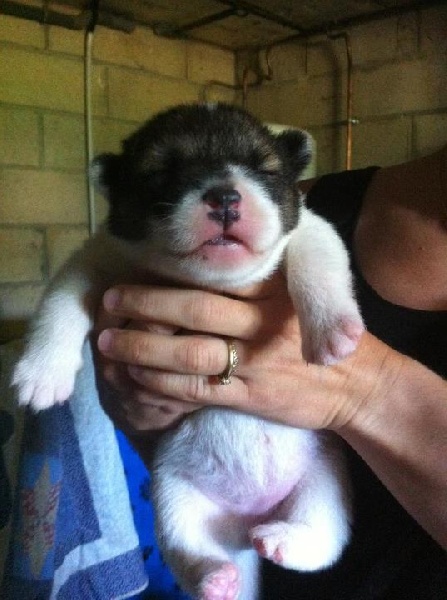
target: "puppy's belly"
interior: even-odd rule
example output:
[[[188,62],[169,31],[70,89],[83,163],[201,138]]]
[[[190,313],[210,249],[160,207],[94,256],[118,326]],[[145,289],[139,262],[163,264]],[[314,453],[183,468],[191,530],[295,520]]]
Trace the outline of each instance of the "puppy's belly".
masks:
[[[160,449],[158,461],[159,468],[186,480],[220,506],[238,514],[256,517],[267,513],[289,494],[312,462],[318,447],[317,437],[314,433],[274,424],[251,416],[238,414],[228,409],[207,409],[198,412],[187,419],[176,432],[168,435]]]
[[[289,494],[297,482],[297,477],[291,478],[287,481],[279,481],[273,477],[265,481],[264,485],[260,486],[250,478],[241,478],[222,473],[222,475],[205,480],[193,479],[191,483],[222,508],[238,515],[254,518],[256,524],[256,518],[265,516]]]

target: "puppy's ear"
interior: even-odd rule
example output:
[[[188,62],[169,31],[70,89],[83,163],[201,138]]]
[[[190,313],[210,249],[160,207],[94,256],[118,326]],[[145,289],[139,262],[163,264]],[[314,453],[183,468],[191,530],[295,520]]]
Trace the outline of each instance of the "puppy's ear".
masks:
[[[278,150],[284,161],[297,179],[310,162],[312,157],[312,138],[305,130],[289,130],[281,133],[276,136],[276,141]]]
[[[110,199],[110,190],[116,183],[119,176],[121,165],[121,157],[111,153],[106,153],[97,156],[92,161],[89,167],[89,178],[95,187],[96,190],[103,195],[106,199]]]

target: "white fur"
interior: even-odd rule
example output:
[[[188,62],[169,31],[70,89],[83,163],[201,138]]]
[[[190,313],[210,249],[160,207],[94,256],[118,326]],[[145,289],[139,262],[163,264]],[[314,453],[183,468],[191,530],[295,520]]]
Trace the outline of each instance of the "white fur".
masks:
[[[162,551],[184,589],[204,600],[256,600],[258,575],[255,547],[260,554],[288,568],[312,571],[327,567],[338,559],[349,537],[350,506],[345,469],[338,443],[333,437],[286,427],[224,409],[204,409],[187,418],[179,428],[167,434],[157,453],[154,482],[158,537]],[[190,260],[187,254],[197,242],[197,232],[190,223],[203,189],[187,196],[170,223],[150,240],[132,244],[115,239],[103,230],[63,268],[45,295],[33,323],[25,351],[15,370],[13,383],[18,387],[19,403],[39,410],[67,400],[73,388],[75,372],[80,368],[81,347],[92,326],[95,312],[104,291],[115,283],[150,279],[150,272],[226,290],[268,277],[278,265],[286,248],[284,262],[290,293],[301,321],[304,354],[310,361],[333,363],[352,352],[362,331],[362,322],[351,289],[351,277],[346,250],[332,227],[304,207],[298,226],[288,235],[283,232],[279,211],[259,184],[249,180],[242,171],[232,168],[233,184],[250,198],[254,229],[260,228],[252,262],[221,272],[207,273],[206,262]],[[177,252],[186,250],[186,258]]]
[[[332,364],[347,356],[356,348],[363,326],[358,307],[352,292],[352,278],[349,265],[349,258],[343,243],[330,224],[307,209],[291,235],[285,258],[289,293],[299,316],[303,341],[303,356],[310,362],[321,364]]]

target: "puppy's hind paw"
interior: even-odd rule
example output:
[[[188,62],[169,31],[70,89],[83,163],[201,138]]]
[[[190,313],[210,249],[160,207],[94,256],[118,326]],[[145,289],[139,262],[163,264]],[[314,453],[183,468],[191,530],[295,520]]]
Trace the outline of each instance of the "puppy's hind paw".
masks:
[[[20,406],[28,406],[36,412],[64,402],[68,399],[73,391],[76,373],[81,365],[81,361],[54,360],[36,359],[25,354],[20,360],[15,367],[11,383],[17,390],[17,399]]]
[[[200,590],[198,596],[199,600],[235,600],[238,598],[240,586],[239,576],[239,572],[236,566],[229,562],[225,562],[208,573],[202,581],[200,586]]]
[[[259,555],[285,568],[307,572],[316,571],[327,567],[337,560],[341,552],[341,545],[330,536],[325,540],[321,533],[314,530],[307,524],[293,524],[282,521],[276,521],[255,526],[250,532],[250,536],[253,546]]]

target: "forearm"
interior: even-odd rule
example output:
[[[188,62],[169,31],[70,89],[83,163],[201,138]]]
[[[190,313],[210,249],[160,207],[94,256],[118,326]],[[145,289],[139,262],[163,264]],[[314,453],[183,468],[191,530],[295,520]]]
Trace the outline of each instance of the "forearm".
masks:
[[[402,505],[438,543],[447,549],[447,382],[420,364],[391,350],[371,336],[366,345],[370,357],[363,356],[365,349],[359,349],[359,356],[353,361],[352,367],[359,377],[352,377],[353,381],[367,378],[371,370],[367,363],[374,362],[374,356],[380,356],[380,363],[373,368],[372,372],[377,372],[377,383],[364,398],[362,402],[339,432],[342,436],[360,455]]]

